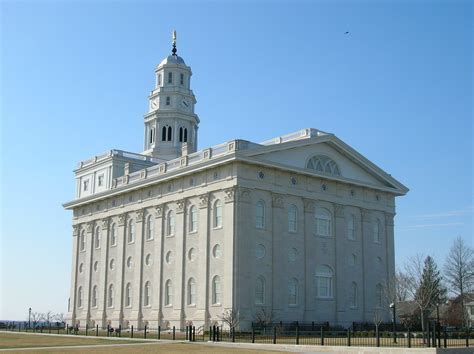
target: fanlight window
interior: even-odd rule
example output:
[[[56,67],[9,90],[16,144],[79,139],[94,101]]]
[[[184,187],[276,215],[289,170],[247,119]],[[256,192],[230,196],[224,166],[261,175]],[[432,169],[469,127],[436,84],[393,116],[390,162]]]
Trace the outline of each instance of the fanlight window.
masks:
[[[212,304],[220,304],[221,302],[221,284],[220,277],[216,275],[213,279],[212,284]]]
[[[264,304],[265,302],[265,280],[263,276],[259,276],[256,281],[255,298],[255,304]]]
[[[167,280],[165,288],[165,306],[170,306],[172,305],[173,293],[173,289],[171,280]]]
[[[311,158],[308,162],[306,168],[311,169],[321,172],[337,176],[341,176],[340,170],[338,166],[333,160],[326,156],[322,155],[318,155]]]

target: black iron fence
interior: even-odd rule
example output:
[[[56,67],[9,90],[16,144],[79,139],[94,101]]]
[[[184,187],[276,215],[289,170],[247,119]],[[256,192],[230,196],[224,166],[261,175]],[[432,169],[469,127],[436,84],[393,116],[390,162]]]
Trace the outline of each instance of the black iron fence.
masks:
[[[150,327],[136,328],[132,326],[124,327],[120,326],[116,327],[109,326],[105,327],[93,326],[78,327],[66,326],[60,323],[43,323],[39,324],[24,322],[26,323],[6,323],[4,330],[9,331],[46,333],[55,334],[95,336],[106,337],[116,336],[118,337],[163,340],[198,341],[282,344],[333,346],[384,347],[403,347],[407,348],[436,347],[474,347],[474,332],[468,328],[454,329],[439,326],[434,322],[427,324],[426,332],[406,330],[389,331],[387,327],[379,326],[373,329],[359,330],[330,327],[328,323],[282,322],[260,325],[254,323],[250,331],[244,331],[232,329],[224,331],[222,326],[212,326],[208,328],[187,326],[182,330],[175,328]]]

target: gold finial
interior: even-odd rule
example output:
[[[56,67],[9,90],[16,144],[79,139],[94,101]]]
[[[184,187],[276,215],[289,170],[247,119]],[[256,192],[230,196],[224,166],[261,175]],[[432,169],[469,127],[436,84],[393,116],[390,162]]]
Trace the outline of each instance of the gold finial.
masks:
[[[175,57],[176,55],[177,50],[176,47],[176,30],[173,30],[172,36],[173,38],[172,45],[173,43],[172,53]]]

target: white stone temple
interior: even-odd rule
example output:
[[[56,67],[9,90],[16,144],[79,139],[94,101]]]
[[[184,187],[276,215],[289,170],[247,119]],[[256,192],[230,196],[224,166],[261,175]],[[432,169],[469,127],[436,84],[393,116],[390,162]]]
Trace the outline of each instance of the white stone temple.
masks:
[[[241,329],[249,328],[257,313],[263,309],[277,321],[323,321],[348,327],[352,321],[372,321],[375,311],[380,311],[390,319],[382,288],[395,276],[394,231],[395,197],[405,195],[407,188],[333,134],[310,128],[303,129],[259,143],[236,139],[198,150],[198,117],[195,112],[196,99],[191,88],[191,69],[176,52],[176,41],[174,37],[172,53],[155,68],[156,85],[149,96],[149,110],[144,116],[144,152],[134,153],[114,149],[79,163],[76,170],[76,198],[63,206],[73,212],[73,235],[71,285],[68,313],[68,324],[108,326],[169,327],[183,328],[190,323],[197,327],[223,323],[220,317],[227,308],[238,313]]]

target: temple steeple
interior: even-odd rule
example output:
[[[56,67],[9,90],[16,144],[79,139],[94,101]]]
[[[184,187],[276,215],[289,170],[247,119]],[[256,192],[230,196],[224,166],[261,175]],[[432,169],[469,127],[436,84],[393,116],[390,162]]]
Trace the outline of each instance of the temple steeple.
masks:
[[[144,154],[167,160],[179,157],[183,154],[183,147],[186,143],[185,153],[195,152],[197,147],[197,135],[199,120],[198,116],[194,113],[195,97],[190,87],[192,73],[191,69],[177,53],[176,42],[176,31],[173,31],[172,54],[162,60],[155,70],[156,76],[156,84],[149,97],[149,112],[144,116],[145,132]]]

